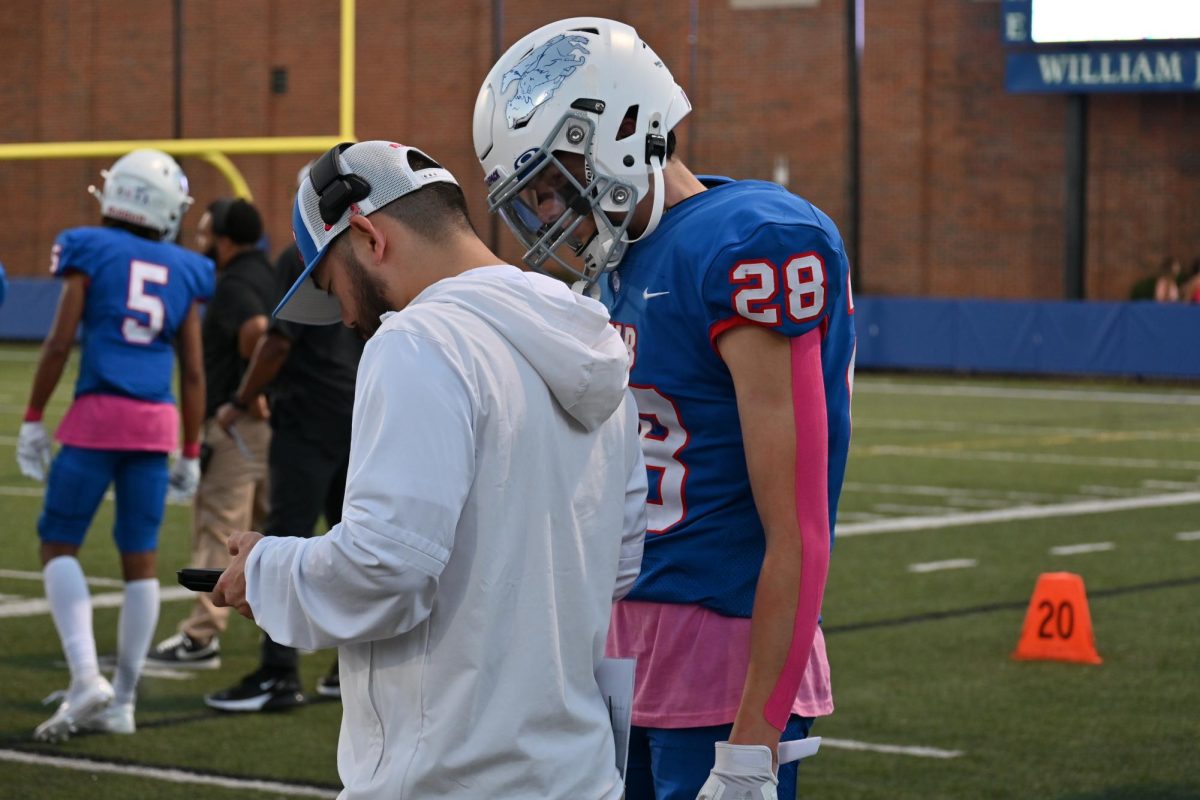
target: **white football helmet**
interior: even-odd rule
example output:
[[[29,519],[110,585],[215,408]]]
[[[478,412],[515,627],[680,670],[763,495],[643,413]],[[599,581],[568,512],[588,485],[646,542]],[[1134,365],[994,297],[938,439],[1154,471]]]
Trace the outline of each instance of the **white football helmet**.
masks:
[[[118,159],[109,170],[100,171],[105,183],[102,190],[90,185],[88,191],[100,201],[102,216],[129,222],[159,231],[163,240],[174,240],[183,216],[194,200],[189,195],[187,178],[175,160],[165,153],[150,148],[132,151]]]
[[[483,83],[474,109],[474,144],[489,187],[489,211],[499,213],[527,249],[523,261],[539,270],[551,259],[589,286],[602,274],[617,267],[630,241],[627,232],[634,208],[654,190],[650,218],[640,238],[651,234],[661,218],[664,200],[661,171],[665,163],[667,135],[690,111],[690,101],[654,51],[626,24],[602,18],[572,18],[547,25],[522,38],[501,57]],[[583,240],[579,226],[591,215],[596,231]],[[563,153],[580,155],[567,165],[561,157]]]

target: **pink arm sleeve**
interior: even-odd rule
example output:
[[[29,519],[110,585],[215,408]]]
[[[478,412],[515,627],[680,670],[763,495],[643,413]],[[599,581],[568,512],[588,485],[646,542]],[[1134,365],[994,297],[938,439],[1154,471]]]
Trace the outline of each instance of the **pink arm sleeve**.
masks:
[[[820,331],[815,329],[790,340],[793,413],[795,424],[796,448],[795,479],[795,512],[802,542],[801,577],[791,645],[782,671],[768,699],[763,715],[768,723],[781,731],[786,726],[794,700],[810,658],[828,572],[830,542],[828,480],[828,426],[820,350],[821,340]]]

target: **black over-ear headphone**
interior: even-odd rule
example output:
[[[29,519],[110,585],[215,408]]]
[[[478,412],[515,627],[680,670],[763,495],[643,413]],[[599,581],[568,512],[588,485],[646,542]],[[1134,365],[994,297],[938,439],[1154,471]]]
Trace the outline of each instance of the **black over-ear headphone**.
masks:
[[[320,157],[312,166],[310,176],[314,189],[319,198],[319,209],[323,221],[330,225],[335,224],[352,204],[369,196],[371,189],[370,183],[355,173],[344,174],[339,171],[337,156],[354,143],[346,142],[336,145]]]

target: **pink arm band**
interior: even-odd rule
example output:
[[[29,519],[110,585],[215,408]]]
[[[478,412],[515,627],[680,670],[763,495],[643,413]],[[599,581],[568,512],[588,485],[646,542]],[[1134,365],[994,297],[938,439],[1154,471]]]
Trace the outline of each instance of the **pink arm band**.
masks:
[[[821,342],[820,330],[815,329],[791,340],[792,395],[796,442],[795,487],[796,517],[802,542],[801,577],[791,646],[783,668],[764,709],[764,719],[781,732],[786,725],[799,687],[810,658],[828,572],[830,542],[828,480],[828,426],[820,350]]]

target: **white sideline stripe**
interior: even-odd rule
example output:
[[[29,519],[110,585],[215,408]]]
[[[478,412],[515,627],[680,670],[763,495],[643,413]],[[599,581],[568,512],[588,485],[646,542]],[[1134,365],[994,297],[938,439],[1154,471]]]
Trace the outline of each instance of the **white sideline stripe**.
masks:
[[[883,533],[924,530],[1020,520],[1070,516],[1149,508],[1189,505],[1200,503],[1200,491],[1170,494],[1105,500],[1091,500],[1039,506],[1019,506],[1014,508],[925,517],[913,517],[857,523],[836,527],[837,538]]]
[[[1077,456],[1058,454],[963,450],[951,450],[923,447],[879,445],[865,448],[859,455],[909,456],[971,461],[987,461],[1104,467],[1121,467],[1159,470],[1164,469],[1200,471],[1200,461],[1170,460],[1119,457]]]
[[[28,571],[4,569],[0,569],[0,578],[4,578],[24,580],[29,580],[41,582],[43,579],[43,573],[36,571]],[[125,583],[121,580],[109,578],[97,577],[86,577],[88,585],[100,587],[123,587]]]
[[[32,599],[16,603],[0,604],[0,618],[27,617],[50,613],[50,606],[48,601],[44,599]],[[91,600],[93,608],[113,608],[122,606],[124,596],[123,591],[93,595]],[[194,592],[180,586],[163,589],[160,593],[160,602],[165,602],[195,597]]]
[[[941,561],[910,564],[907,568],[908,571],[914,573],[927,573],[941,570],[971,568],[977,566],[978,562],[976,559],[967,559],[950,559]]]
[[[1184,532],[1176,533],[1174,538],[1179,541],[1196,541],[1200,540],[1200,531],[1193,531],[1189,532]]]
[[[880,744],[875,744],[851,740],[834,739],[822,736],[822,746],[842,749],[931,758],[946,759],[956,758],[963,755],[963,751],[942,749],[922,746],[907,746]]]
[[[1050,555],[1069,555],[1108,551],[1115,549],[1115,544],[1111,542],[1104,542],[1100,543],[1089,543],[1074,545],[1059,546],[1051,547],[1049,551]]]
[[[1200,395],[1180,393],[1166,393],[1158,394],[1138,392],[1032,389],[1008,387],[974,387],[947,385],[915,385],[868,381],[857,381],[855,387],[856,392],[885,394],[976,397],[1061,401],[1070,400],[1089,402],[1108,402],[1161,405],[1200,405]]]
[[[93,760],[36,754],[4,749],[0,749],[0,760],[93,773],[107,773],[153,779],[175,783],[214,786],[231,789],[257,791],[293,797],[337,798],[338,792],[314,787],[262,780],[240,779],[199,774],[180,769],[134,766]]]

